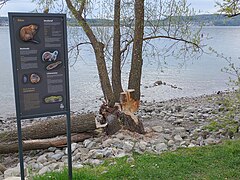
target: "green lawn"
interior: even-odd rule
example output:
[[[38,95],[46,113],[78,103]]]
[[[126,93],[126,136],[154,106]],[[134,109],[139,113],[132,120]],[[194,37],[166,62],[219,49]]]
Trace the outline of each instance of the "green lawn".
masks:
[[[240,140],[236,141],[228,141],[220,145],[197,148],[180,149],[174,152],[168,152],[160,155],[148,154],[141,155],[137,154],[133,155],[135,161],[131,163],[127,163],[127,157],[118,159],[111,159],[101,166],[94,167],[90,166],[73,172],[73,179],[81,180],[84,179],[88,180],[103,179],[101,180],[110,179],[141,179],[145,180],[161,179],[165,180],[174,179],[178,180],[181,179],[210,179],[214,180],[229,179],[233,179],[240,180]],[[63,180],[67,180],[67,172],[66,170],[60,173],[50,173],[40,177],[34,177],[35,180],[45,180],[50,179]]]

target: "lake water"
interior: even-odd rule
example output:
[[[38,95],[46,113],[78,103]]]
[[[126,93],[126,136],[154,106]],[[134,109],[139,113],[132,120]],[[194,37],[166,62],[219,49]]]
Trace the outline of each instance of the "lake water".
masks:
[[[203,54],[199,59],[187,59],[187,61],[181,69],[177,65],[179,61],[175,58],[171,57],[166,60],[170,64],[163,68],[163,73],[160,69],[158,63],[150,60],[145,60],[144,63],[142,81],[142,100],[152,101],[154,100],[159,101],[182,97],[190,97],[215,93],[220,90],[223,91],[227,89],[228,75],[221,72],[221,68],[227,65],[225,61],[212,54]],[[81,59],[78,60],[73,67],[70,67],[70,81],[71,111],[80,111],[97,110],[101,102],[102,94],[98,78],[94,55],[89,49],[83,49],[81,52]],[[15,112],[15,108],[13,84],[9,31],[8,27],[0,27],[0,88],[0,102],[1,106],[0,111],[0,117],[14,116]],[[234,61],[239,64],[237,58],[239,54],[240,44],[240,27],[203,27],[203,34],[207,34],[212,38],[205,42],[219,52],[227,56],[232,56]],[[179,87],[175,89],[168,86],[160,86],[152,87],[154,83],[159,80]],[[126,70],[123,74],[123,84],[126,86],[128,72]],[[159,40],[154,43],[162,43],[163,41]],[[70,57],[70,63],[74,61]]]

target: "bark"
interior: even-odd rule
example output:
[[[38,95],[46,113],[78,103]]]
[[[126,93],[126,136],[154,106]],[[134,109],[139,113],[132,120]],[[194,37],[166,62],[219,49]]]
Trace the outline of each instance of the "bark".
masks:
[[[119,101],[119,96],[120,94],[123,90],[121,82],[121,61],[120,42],[120,12],[121,0],[115,0],[114,13],[114,33],[113,48],[113,52],[112,71],[112,85],[115,99],[115,103]]]
[[[35,140],[27,140],[23,141],[23,151],[34,150],[42,149],[46,149],[50,147],[59,147],[66,146],[67,142],[67,137],[60,137],[56,138],[47,139]],[[13,142],[11,143],[0,143],[0,154],[17,153],[18,151],[18,144],[17,142]],[[93,136],[95,134],[91,133],[80,133],[82,134],[73,135],[71,138],[72,142],[80,142]]]
[[[83,29],[85,33],[90,41],[95,53],[96,60],[98,72],[102,90],[105,98],[109,105],[112,106],[114,105],[114,96],[107,70],[104,53],[104,44],[98,41],[93,32],[91,28],[86,21],[83,16],[83,13],[86,2],[86,0],[81,1],[81,5],[79,10],[76,9],[73,5],[71,1],[72,0],[66,0],[67,5],[70,10],[78,22],[79,24]]]
[[[142,67],[143,62],[142,55],[143,36],[144,34],[144,0],[135,0],[135,23],[134,38],[132,55],[131,70],[130,69],[129,84],[128,89],[135,89],[134,97],[132,97],[136,100],[140,100],[140,87],[141,83]]]
[[[30,126],[23,127],[22,130],[22,139],[24,140],[41,139],[50,138],[66,134],[66,118],[59,118],[61,119],[56,119],[48,120],[36,123]],[[71,117],[71,132],[74,133],[91,132],[95,130],[96,128],[95,119],[95,115],[93,114],[86,114],[88,115],[75,116]],[[17,130],[11,130],[13,131],[8,131],[0,133],[0,141],[1,143],[8,142],[17,142],[18,136]]]

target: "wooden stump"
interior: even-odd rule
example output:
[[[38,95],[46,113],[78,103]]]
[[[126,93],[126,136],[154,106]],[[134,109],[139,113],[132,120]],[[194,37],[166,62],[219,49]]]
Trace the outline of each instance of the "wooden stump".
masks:
[[[144,128],[142,122],[133,114],[138,110],[139,106],[139,101],[137,101],[132,98],[132,95],[134,92],[133,88],[129,90],[125,91],[120,94],[120,104],[116,104],[115,108],[108,107],[107,104],[103,104],[100,109],[100,113],[103,117],[102,119],[102,123],[107,123],[107,125],[105,128],[106,133],[109,135],[115,134],[117,132],[121,129],[125,129],[142,134],[144,133]]]

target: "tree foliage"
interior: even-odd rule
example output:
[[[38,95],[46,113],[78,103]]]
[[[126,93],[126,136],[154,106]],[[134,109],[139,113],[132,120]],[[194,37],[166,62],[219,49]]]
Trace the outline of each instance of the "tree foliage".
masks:
[[[220,8],[219,9],[218,11],[227,15],[230,17],[236,16],[240,14],[240,0],[224,0],[221,2],[216,2],[216,6]]]

